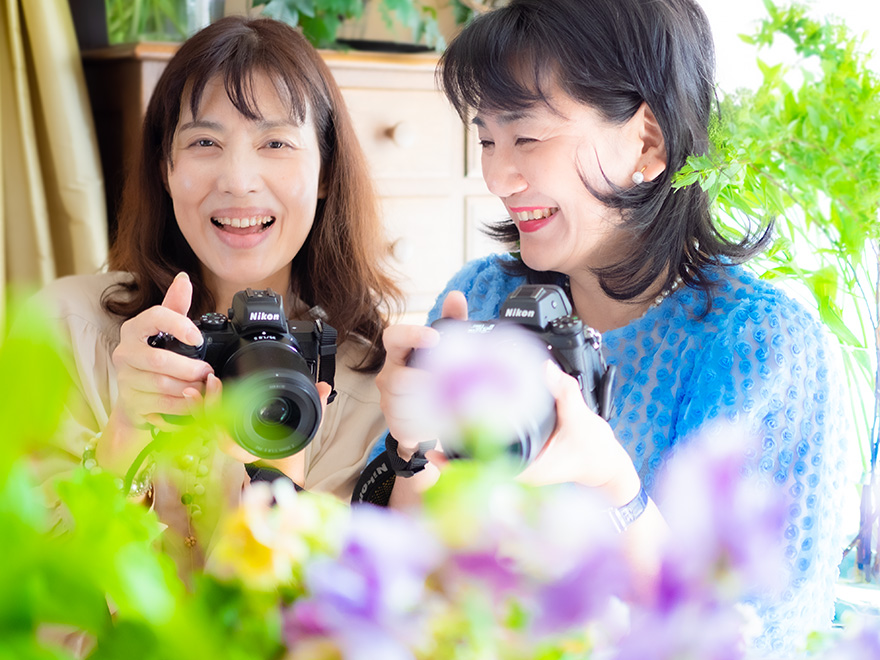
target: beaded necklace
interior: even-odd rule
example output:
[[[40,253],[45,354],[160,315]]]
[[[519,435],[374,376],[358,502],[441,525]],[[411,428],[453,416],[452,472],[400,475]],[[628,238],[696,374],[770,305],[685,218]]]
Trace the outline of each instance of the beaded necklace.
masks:
[[[655,297],[646,311],[647,311],[659,306],[668,297],[682,286],[683,282],[681,275],[677,275],[671,284],[665,288]],[[565,276],[562,284],[569,301],[573,303],[573,299],[571,291],[570,280],[570,276]]]
[[[670,286],[663,289],[654,299],[649,308],[650,309],[657,307],[683,284],[683,280],[679,274],[673,281]]]

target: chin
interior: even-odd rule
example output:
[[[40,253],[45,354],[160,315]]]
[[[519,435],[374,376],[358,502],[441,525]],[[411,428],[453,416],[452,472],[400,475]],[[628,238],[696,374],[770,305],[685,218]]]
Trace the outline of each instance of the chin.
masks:
[[[541,258],[540,255],[535,255],[521,250],[520,255],[523,263],[531,269],[535,271],[543,272],[544,271],[553,271],[557,270],[556,265],[551,259]]]

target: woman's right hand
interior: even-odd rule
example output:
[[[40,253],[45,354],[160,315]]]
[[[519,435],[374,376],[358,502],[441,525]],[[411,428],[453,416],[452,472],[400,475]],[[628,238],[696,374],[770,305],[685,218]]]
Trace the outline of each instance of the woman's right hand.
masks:
[[[398,442],[400,454],[411,453],[420,443],[436,438],[436,432],[426,424],[424,416],[418,413],[420,392],[431,377],[427,372],[408,366],[409,357],[414,349],[427,349],[435,347],[439,343],[440,335],[433,327],[401,324],[388,327],[382,335],[387,354],[384,365],[375,380],[380,393],[380,405],[390,432]],[[444,299],[441,317],[463,320],[467,319],[467,303],[462,293],[453,291]]]
[[[150,427],[167,429],[172,425],[163,419],[162,414],[185,415],[191,411],[191,403],[184,395],[184,390],[194,388],[203,393],[206,379],[213,371],[208,363],[148,345],[148,338],[161,332],[169,333],[186,344],[200,345],[203,340],[200,331],[187,316],[192,298],[192,284],[186,273],[180,273],[169,287],[162,304],[150,308],[122,324],[120,331],[120,341],[112,356],[117,373],[118,396],[97,449],[99,464],[115,471],[124,471],[137,454],[150,439]]]

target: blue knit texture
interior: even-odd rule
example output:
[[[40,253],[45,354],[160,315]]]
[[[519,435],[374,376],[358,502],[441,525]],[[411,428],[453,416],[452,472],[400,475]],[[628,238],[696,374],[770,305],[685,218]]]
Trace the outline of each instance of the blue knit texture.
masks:
[[[760,451],[750,463],[761,479],[771,481],[787,491],[791,499],[785,538],[793,577],[781,600],[755,602],[765,630],[756,643],[757,650],[775,655],[794,651],[809,630],[827,629],[833,613],[835,584],[842,549],[841,502],[846,477],[845,460],[846,427],[837,343],[808,310],[785,294],[737,265],[712,273],[717,282],[710,311],[702,318],[708,299],[704,292],[683,286],[629,325],[602,334],[605,362],[618,368],[611,428],[632,459],[648,492],[652,494],[663,466],[678,445],[696,437],[699,430],[713,422],[727,420],[745,425],[763,439]],[[497,256],[469,262],[449,283],[429,315],[429,323],[439,316],[440,304],[450,290],[464,291],[468,299],[469,317],[475,320],[497,319],[500,305],[525,278],[509,276],[499,265]]]

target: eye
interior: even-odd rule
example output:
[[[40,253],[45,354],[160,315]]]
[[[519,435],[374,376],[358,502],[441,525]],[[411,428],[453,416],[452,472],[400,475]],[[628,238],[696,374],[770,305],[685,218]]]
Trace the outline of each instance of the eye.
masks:
[[[517,146],[521,146],[532,143],[536,142],[537,140],[532,138],[522,137],[518,137],[515,142]]]
[[[215,142],[213,140],[209,139],[201,139],[196,142],[197,146],[202,147],[211,147],[215,146]]]
[[[482,139],[478,141],[481,147],[481,148],[486,149],[491,147],[494,146],[494,142],[490,140]]]
[[[267,147],[274,150],[281,149],[286,146],[284,142],[277,140],[272,140],[267,143]]]

